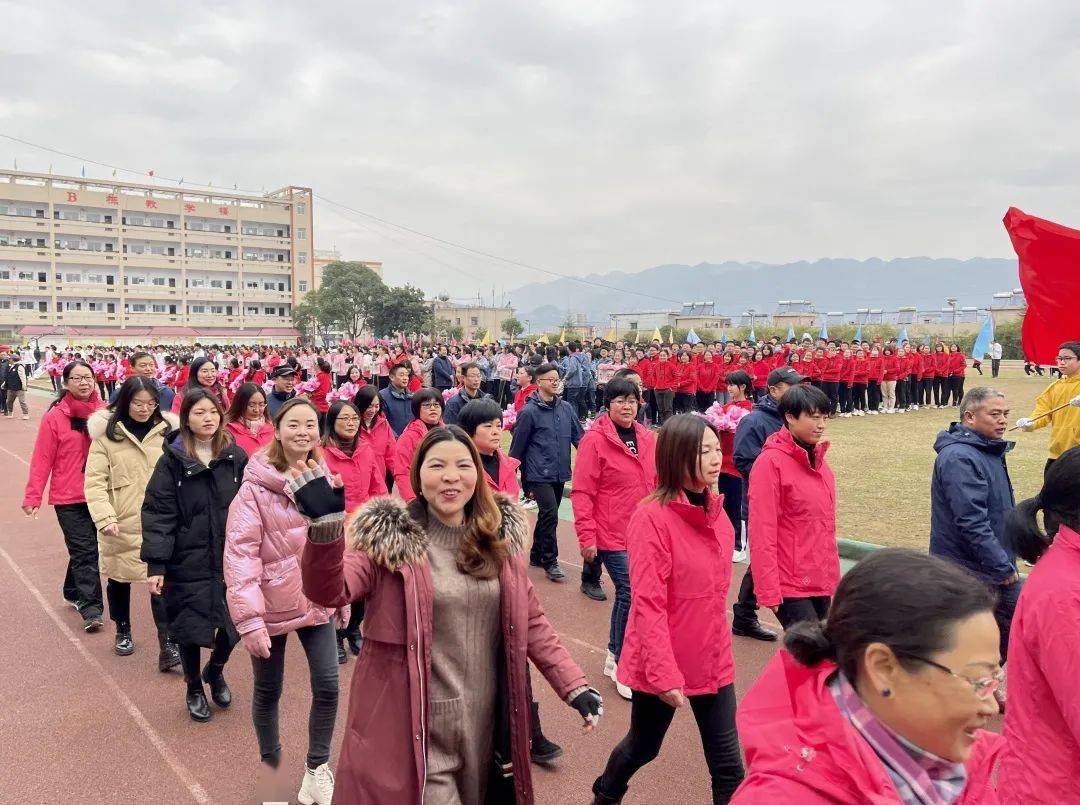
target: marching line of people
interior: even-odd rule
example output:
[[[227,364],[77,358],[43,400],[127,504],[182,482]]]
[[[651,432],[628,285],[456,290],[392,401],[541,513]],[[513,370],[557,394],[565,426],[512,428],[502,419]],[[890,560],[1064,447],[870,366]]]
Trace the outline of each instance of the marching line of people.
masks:
[[[789,364],[770,369],[751,411],[755,380],[747,371],[727,372],[723,418],[673,413],[656,431],[642,424],[648,386],[638,363],[606,377],[602,408],[586,432],[564,366],[519,364],[510,449],[500,449],[507,413],[472,365],[461,366],[460,387],[416,389],[409,362],[388,366],[381,391],[345,369],[334,400],[333,364],[315,355],[313,384],[300,392],[291,354],[262,377],[221,378],[214,356],[199,355],[169,403],[152,354],[131,354],[132,373],[103,401],[91,363],[73,359],[60,370],[61,391],[41,421],[23,503],[24,513],[36,517],[46,484],[70,555],[63,591],[90,633],[101,630],[107,601],[117,656],[131,656],[131,583],[146,580],[159,641],[158,668],[184,670],[186,712],[199,723],[233,702],[224,669],[237,642],[250,653],[255,684],[251,718],[261,761],[274,768],[281,760],[278,719],[288,635],[295,631],[308,662],[313,704],[299,802],[464,803],[534,801],[528,763],[551,760],[563,751],[543,736],[529,662],[592,731],[604,705],[547,621],[526,570],[531,563],[559,583],[557,512],[568,482],[583,567],[582,592],[595,592],[605,566],[615,587],[603,673],[631,703],[630,726],[592,785],[593,803],[621,802],[638,771],[657,757],[675,712],[689,704],[697,722],[716,802],[764,802],[784,793],[809,801],[847,801],[838,792],[877,790],[883,802],[1012,802],[987,766],[1018,752],[1017,765],[1047,770],[1027,790],[1064,791],[1052,767],[1028,754],[1046,750],[1045,736],[1074,720],[1071,687],[1055,712],[1043,698],[1009,698],[1015,740],[981,732],[1000,692],[1001,665],[1023,640],[1027,675],[1044,674],[1043,651],[1071,668],[1076,660],[1054,641],[1042,594],[1080,623],[1080,605],[1061,599],[1063,570],[1046,571],[1047,592],[1027,594],[1014,554],[1065,567],[1079,499],[1069,497],[1080,447],[1080,342],[1060,347],[1056,379],[1019,428],[1053,427],[1044,492],[1016,508],[1007,469],[1009,411],[1003,394],[980,386],[959,399],[959,421],[939,436],[931,494],[930,557],[909,551],[881,550],[841,579],[836,530],[836,486],[824,437],[837,401]],[[756,619],[758,606],[771,608],[785,629],[784,645],[739,706],[735,703],[732,634],[776,641]],[[328,753],[336,719],[339,670],[356,653],[344,746],[334,773]],[[745,529],[750,557],[730,627],[726,614],[732,562]],[[531,544],[519,488],[539,504]],[[1065,744],[1051,755],[1067,762],[1075,748]],[[778,753],[778,739],[801,750]]]

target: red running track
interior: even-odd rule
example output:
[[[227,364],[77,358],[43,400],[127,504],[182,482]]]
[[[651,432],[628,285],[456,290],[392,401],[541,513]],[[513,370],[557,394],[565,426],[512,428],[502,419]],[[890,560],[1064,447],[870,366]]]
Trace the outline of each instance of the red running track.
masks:
[[[132,604],[133,634],[138,650],[128,658],[112,652],[112,623],[96,635],[83,633],[79,616],[62,601],[61,588],[67,556],[52,508],[44,507],[35,520],[26,519],[19,508],[37,424],[48,400],[34,393],[30,421],[0,418],[0,465],[6,467],[0,498],[0,589],[4,590],[0,634],[0,744],[4,761],[0,766],[0,800],[5,802],[66,803],[249,803],[267,801],[295,802],[304,763],[309,692],[305,661],[298,642],[290,640],[281,708],[283,763],[277,778],[268,778],[261,766],[250,716],[252,677],[247,653],[238,646],[225,670],[235,702],[227,712],[213,706],[213,720],[202,725],[189,720],[184,704],[184,686],[179,673],[161,674],[156,669],[157,646],[146,590],[135,588]],[[599,730],[587,736],[580,733],[580,719],[540,681],[535,687],[546,734],[564,747],[566,754],[549,769],[532,766],[538,803],[589,802],[589,788],[628,725],[629,707],[602,673],[611,604],[587,600],[578,590],[579,555],[570,523],[560,522],[558,539],[569,581],[550,584],[536,568],[531,571],[540,598],[563,642],[605,698],[605,715]],[[709,803],[708,776],[692,716],[688,711],[677,714],[659,758],[636,775],[625,803]],[[775,650],[775,645],[734,637],[738,692],[740,698]],[[354,659],[342,669],[342,691],[331,765],[336,764]],[[732,596],[744,567],[735,565]],[[770,612],[762,618],[775,626]]]

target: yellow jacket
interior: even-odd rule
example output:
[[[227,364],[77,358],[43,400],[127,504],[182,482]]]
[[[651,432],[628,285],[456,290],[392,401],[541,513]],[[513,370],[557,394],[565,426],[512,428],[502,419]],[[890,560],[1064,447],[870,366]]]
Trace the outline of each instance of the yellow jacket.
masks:
[[[1033,430],[1052,424],[1052,431],[1049,447],[1050,458],[1055,459],[1072,447],[1080,445],[1080,407],[1068,406],[1048,416],[1037,418],[1042,414],[1067,403],[1073,398],[1080,394],[1080,375],[1075,375],[1070,378],[1062,377],[1049,385],[1037,399],[1031,418],[1035,419]]]

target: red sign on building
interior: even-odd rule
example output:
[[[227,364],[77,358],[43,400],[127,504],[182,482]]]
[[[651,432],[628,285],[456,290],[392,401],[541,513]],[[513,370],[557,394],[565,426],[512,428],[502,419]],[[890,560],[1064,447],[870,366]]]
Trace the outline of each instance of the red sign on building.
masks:
[[[117,195],[106,195],[106,203],[112,205],[119,205],[119,200]]]
[[[78,201],[78,194],[73,191],[68,191],[66,195],[67,195],[67,201],[74,202]]]
[[[230,213],[230,208],[227,206],[222,206],[218,208],[219,213],[223,216],[228,216]]]
[[[184,213],[195,213],[196,209],[194,203],[184,203]]]
[[[153,199],[146,199],[145,204],[146,209],[157,209],[158,205],[157,201]]]

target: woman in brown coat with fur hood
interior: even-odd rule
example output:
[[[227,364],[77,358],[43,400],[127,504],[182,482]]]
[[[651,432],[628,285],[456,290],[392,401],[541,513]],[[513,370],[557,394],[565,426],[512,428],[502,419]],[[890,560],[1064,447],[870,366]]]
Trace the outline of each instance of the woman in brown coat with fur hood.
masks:
[[[531,659],[559,696],[580,712],[588,732],[602,713],[602,702],[558,638],[540,606],[527,573],[528,522],[516,504],[488,489],[476,449],[460,427],[433,428],[418,446],[410,476],[418,497],[410,504],[388,498],[370,500],[343,529],[344,501],[315,465],[293,480],[298,508],[313,521],[302,562],[304,595],[327,608],[366,600],[363,649],[353,676],[347,728],[338,767],[334,802],[370,805],[472,805],[534,802],[529,763],[530,699],[526,685],[526,663]]]

